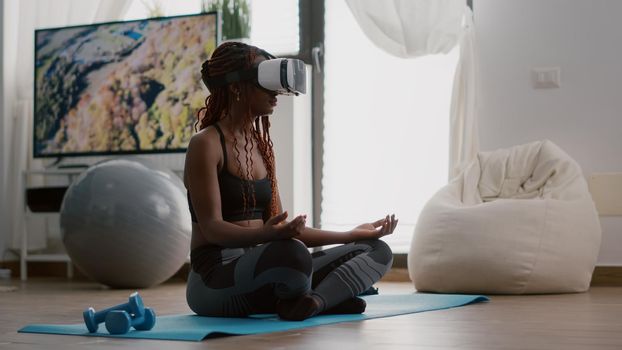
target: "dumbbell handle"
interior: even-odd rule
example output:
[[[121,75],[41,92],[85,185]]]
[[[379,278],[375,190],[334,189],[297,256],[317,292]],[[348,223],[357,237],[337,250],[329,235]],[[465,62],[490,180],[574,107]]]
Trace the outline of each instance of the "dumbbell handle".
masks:
[[[144,306],[141,297],[135,292],[130,295],[128,302],[107,308],[100,311],[95,312],[95,320],[98,324],[104,321],[106,316],[110,311],[119,310],[123,310],[127,312],[136,316],[140,316],[144,314]],[[133,303],[132,300],[133,298],[135,298]]]
[[[136,317],[144,316],[144,306],[141,298],[136,291],[131,294],[127,303],[117,305],[97,312],[91,307],[90,307],[83,312],[84,321],[89,331],[92,333],[96,332],[98,328],[98,324],[104,322],[106,315],[112,311],[123,310]]]

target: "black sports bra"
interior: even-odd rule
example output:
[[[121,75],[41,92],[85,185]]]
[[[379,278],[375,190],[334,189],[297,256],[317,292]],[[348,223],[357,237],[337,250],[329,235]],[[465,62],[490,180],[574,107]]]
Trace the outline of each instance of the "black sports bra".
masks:
[[[221,199],[221,208],[223,219],[228,222],[264,218],[264,214],[269,207],[272,196],[271,182],[268,177],[258,180],[249,180],[243,179],[229,172],[227,165],[227,155],[224,135],[220,127],[216,123],[213,125],[219,133],[224,158],[222,168],[218,175],[219,184]],[[192,203],[189,192],[187,192],[187,197],[190,211],[193,222],[198,222]],[[244,201],[246,198],[246,213],[244,210]],[[253,202],[253,192],[255,201]]]

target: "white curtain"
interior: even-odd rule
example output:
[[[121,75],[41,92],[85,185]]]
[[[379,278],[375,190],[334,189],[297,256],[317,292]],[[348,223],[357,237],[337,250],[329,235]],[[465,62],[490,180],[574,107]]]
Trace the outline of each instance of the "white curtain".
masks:
[[[438,189],[447,183],[449,114],[452,89],[459,51],[455,46],[447,55],[429,55],[416,60],[399,58],[374,45],[361,29],[345,1],[326,1],[325,31],[330,34],[325,37],[324,131],[321,227],[329,230],[344,231],[364,222],[377,219],[389,213],[394,213],[401,221],[393,234],[382,239],[397,253],[408,252],[415,224],[423,205]]]
[[[450,179],[458,173],[462,166],[475,157],[478,150],[477,122],[475,112],[475,67],[472,13],[466,5],[466,0],[394,0],[388,1],[366,0],[346,0],[349,7],[361,29],[374,44],[391,55],[404,58],[414,58],[431,54],[447,53],[458,44],[460,45],[460,58],[455,77],[450,117],[449,174]]]
[[[476,156],[479,150],[479,137],[476,110],[476,94],[477,88],[476,83],[477,69],[475,57],[475,39],[471,9],[466,12],[464,31],[460,41],[460,58],[455,75],[450,115],[450,138],[449,171],[449,179],[455,178]]]
[[[12,138],[10,156],[7,160],[10,164],[7,168],[7,193],[5,206],[9,213],[5,226],[12,235],[9,244],[11,248],[17,249],[21,244],[23,204],[22,181],[22,172],[30,167],[31,145],[30,131],[32,124],[34,45],[34,29],[41,28],[86,24],[97,22],[117,20],[123,17],[132,0],[21,0],[5,2],[5,16],[15,16],[7,19],[4,29],[9,36],[15,36],[5,42],[5,73],[5,103],[13,105],[8,108],[10,113],[3,115],[6,130],[12,130]],[[45,230],[32,230],[29,234],[29,249],[45,248]]]

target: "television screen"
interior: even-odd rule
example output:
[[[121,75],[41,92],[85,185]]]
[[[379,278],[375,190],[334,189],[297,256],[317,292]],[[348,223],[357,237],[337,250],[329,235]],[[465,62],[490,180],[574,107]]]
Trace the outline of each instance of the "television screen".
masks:
[[[33,148],[33,157],[54,157],[111,154],[184,152],[192,135],[196,111],[203,106],[208,91],[202,86],[200,72],[202,62],[210,57],[218,42],[219,23],[216,12],[195,15],[157,18],[143,20],[35,30],[35,62]]]

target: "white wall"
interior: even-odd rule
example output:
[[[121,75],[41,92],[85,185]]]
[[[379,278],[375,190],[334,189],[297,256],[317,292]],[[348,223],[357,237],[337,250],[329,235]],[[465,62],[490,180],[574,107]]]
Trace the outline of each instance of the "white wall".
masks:
[[[490,150],[547,138],[553,141],[579,162],[586,176],[599,172],[622,172],[622,49],[620,15],[622,11],[622,1],[604,0],[581,1],[577,0],[474,0],[476,32],[479,48],[479,125],[482,150]],[[622,217],[601,217],[603,236],[602,246],[598,261],[598,265],[622,265]],[[545,67],[559,66],[561,70],[561,87],[557,89],[532,89],[529,71],[534,67]]]

